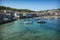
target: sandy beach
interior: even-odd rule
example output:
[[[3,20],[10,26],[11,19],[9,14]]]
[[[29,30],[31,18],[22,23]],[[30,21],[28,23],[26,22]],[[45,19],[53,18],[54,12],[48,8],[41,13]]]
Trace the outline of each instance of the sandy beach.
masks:
[[[36,17],[39,18],[60,18],[60,16],[43,16],[41,17]]]

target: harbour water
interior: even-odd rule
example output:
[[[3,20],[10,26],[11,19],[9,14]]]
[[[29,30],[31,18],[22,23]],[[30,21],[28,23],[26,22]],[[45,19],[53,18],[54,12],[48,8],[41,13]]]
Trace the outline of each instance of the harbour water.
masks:
[[[25,19],[16,20],[16,21],[4,24],[0,25],[0,40],[60,40],[60,18],[52,18],[42,19],[47,22],[44,24],[38,24],[37,21],[33,20],[35,19],[33,18],[30,19],[33,21],[33,24],[24,24],[24,21]]]

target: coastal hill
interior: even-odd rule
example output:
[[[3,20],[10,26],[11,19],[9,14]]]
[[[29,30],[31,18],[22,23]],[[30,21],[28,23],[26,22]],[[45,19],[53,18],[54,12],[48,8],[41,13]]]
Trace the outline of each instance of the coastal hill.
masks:
[[[30,14],[30,12],[34,14],[34,13],[40,15],[47,15],[45,16],[49,15],[47,16],[52,15],[60,15],[60,8],[47,10],[42,10],[44,11],[40,10],[41,11],[35,11],[27,9],[19,9],[8,7],[4,6],[0,6],[0,11],[3,10],[7,10],[17,12],[29,12]]]
[[[8,7],[4,6],[0,6],[0,10],[9,10],[19,12],[34,12],[34,11],[27,9],[19,9]]]

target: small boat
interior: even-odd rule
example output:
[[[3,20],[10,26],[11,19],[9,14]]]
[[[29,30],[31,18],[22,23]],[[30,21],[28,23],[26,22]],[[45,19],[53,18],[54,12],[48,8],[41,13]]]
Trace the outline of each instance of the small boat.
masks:
[[[24,24],[32,24],[34,22],[30,21],[25,21]]]
[[[45,21],[39,20],[38,23],[42,24],[47,23]]]
[[[35,18],[35,21],[42,20],[39,18]]]

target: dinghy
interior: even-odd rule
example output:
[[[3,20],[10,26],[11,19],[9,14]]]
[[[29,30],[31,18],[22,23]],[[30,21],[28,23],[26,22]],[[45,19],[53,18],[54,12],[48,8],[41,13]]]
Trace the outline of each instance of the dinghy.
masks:
[[[32,24],[34,22],[30,21],[25,21],[24,24]]]

